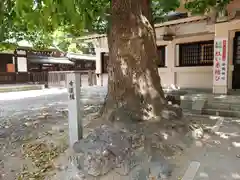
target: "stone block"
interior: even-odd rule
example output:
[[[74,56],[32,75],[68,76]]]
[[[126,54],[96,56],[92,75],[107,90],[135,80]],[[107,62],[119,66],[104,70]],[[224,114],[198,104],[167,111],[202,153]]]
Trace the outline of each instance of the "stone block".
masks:
[[[192,109],[192,101],[190,100],[184,100],[186,99],[182,100],[181,101],[180,107],[183,109]]]
[[[202,111],[204,107],[206,104],[207,100],[205,99],[195,99],[192,103],[192,111],[197,114],[202,114]]]
[[[151,179],[158,180],[168,179],[171,175],[172,171],[172,167],[162,158],[159,158],[159,154],[158,156],[152,157],[152,159],[150,161],[142,163],[141,166],[137,166],[129,175],[129,179],[132,180],[147,180]]]

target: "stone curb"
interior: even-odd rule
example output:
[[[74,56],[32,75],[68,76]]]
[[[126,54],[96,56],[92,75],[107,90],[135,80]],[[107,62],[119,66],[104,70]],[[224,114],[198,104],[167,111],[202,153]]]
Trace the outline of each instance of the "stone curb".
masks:
[[[11,92],[16,92],[25,91],[36,90],[40,90],[44,89],[44,85],[27,85],[25,86],[8,87],[0,87],[0,93]]]

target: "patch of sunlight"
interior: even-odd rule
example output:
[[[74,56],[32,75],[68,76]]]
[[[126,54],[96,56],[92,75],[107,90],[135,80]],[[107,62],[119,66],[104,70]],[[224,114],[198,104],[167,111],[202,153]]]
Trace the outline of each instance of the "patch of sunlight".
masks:
[[[168,101],[168,105],[172,105],[172,102],[170,101]]]
[[[145,23],[144,24],[149,26],[149,28],[153,28],[150,26],[150,24],[147,18],[146,19],[146,15],[145,17],[142,13],[140,17],[141,21],[141,22]]]
[[[220,99],[224,99],[228,96],[224,95],[219,95],[221,96],[216,96],[213,98]]]
[[[140,76],[138,79],[139,89],[139,93],[141,93],[143,95],[147,94],[147,81],[145,81],[143,76]],[[133,76],[133,83],[137,83],[137,79],[135,73]]]
[[[158,96],[158,92],[157,91],[154,87],[152,77],[151,79],[151,74],[150,70],[147,70],[146,73],[146,80],[148,84],[147,83],[148,87],[148,91],[150,92],[148,92],[153,100],[155,98]]]
[[[229,139],[229,135],[228,135],[225,133],[224,133],[219,136],[224,139]]]
[[[240,123],[240,122],[239,118],[238,120],[232,120],[232,122]]]
[[[211,136],[207,134],[204,134],[203,139],[203,140],[207,140],[211,138]]]
[[[177,85],[171,84],[170,87],[174,90],[179,90],[181,88],[176,86]]]
[[[213,143],[219,145],[222,143],[218,140],[213,140]]]
[[[212,129],[212,125],[204,124],[201,125],[205,128],[203,129],[211,130]]]
[[[138,29],[138,36],[141,37],[142,37],[143,34],[142,29],[140,26]]]
[[[153,110],[153,106],[149,104],[148,104],[146,108],[147,109],[144,109],[143,121],[144,120],[150,120],[156,118],[155,113],[154,115],[152,108]],[[150,111],[148,110],[151,109]]]
[[[240,178],[240,174],[238,173],[232,173],[232,175],[231,175],[233,179],[235,179],[239,180]]]
[[[123,75],[126,76],[127,74],[127,64],[123,58],[121,60],[121,64],[120,64]]]
[[[218,116],[209,116],[209,119],[214,120],[221,118]]]
[[[166,89],[163,90],[168,93],[172,91],[170,88],[168,88]]]
[[[238,132],[228,133],[226,133],[218,131],[219,132],[215,132],[215,134],[221,136],[219,137],[224,136],[225,136],[225,135],[229,137],[239,137],[240,135]]]
[[[173,84],[172,84],[169,86],[168,87],[165,83],[163,87],[165,87],[163,89],[165,90],[163,91],[170,92],[174,90],[175,91],[180,90],[180,87]]]
[[[192,136],[196,138],[197,139],[201,139],[204,135],[203,131],[200,129],[196,129],[192,131]]]
[[[67,92],[67,89],[63,89],[53,88],[51,89],[34,90],[27,91],[11,92],[4,93],[0,93],[0,100],[17,100],[27,98],[43,96],[55,94],[63,94]]]
[[[240,148],[240,142],[232,142],[232,145],[237,148]]]
[[[209,175],[205,172],[200,172],[199,175],[201,178],[209,178]]]
[[[189,166],[182,179],[183,180],[193,180],[195,177],[200,166],[200,162],[194,161],[192,161]]]
[[[197,147],[202,147],[203,145],[201,141],[196,141],[195,143]]]
[[[228,180],[228,177],[225,175],[221,175],[220,177],[225,180]]]
[[[220,117],[213,127],[212,128],[213,133],[214,132],[218,132],[220,128],[221,127],[224,120],[224,118]]]
[[[167,140],[169,136],[167,133],[164,132],[162,133],[161,134],[165,140]]]
[[[192,100],[202,99],[206,98],[206,96],[202,94],[194,94],[196,95],[192,95]]]

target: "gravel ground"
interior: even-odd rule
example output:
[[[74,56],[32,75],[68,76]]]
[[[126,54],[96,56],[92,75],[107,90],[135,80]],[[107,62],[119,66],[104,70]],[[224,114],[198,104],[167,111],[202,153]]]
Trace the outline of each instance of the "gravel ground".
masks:
[[[36,179],[42,179],[36,175],[40,172],[39,168],[33,167],[34,161],[34,156],[37,156],[36,152],[30,156],[26,148],[31,149],[37,144],[50,144],[63,151],[67,148],[68,138],[67,99],[67,93],[61,93],[59,94],[42,95],[35,97],[31,97],[22,99],[16,98],[18,100],[4,100],[0,101],[0,107],[1,111],[0,118],[0,179],[4,180],[25,179],[27,180],[31,178]],[[105,96],[107,88],[99,87],[82,88],[81,99],[82,105],[84,108],[82,112],[84,118],[87,114],[97,112]],[[26,174],[26,171],[31,172]]]
[[[73,152],[68,147],[68,132],[67,109],[67,93],[61,93],[21,99],[0,101],[1,114],[0,119],[0,180],[7,180],[22,179],[27,180],[31,179],[38,180],[43,180],[46,175],[49,180],[63,180],[60,172],[64,172],[65,165],[68,163],[68,157],[72,156]],[[165,156],[170,163],[175,165],[173,171],[172,180],[182,179],[189,165],[193,160],[201,163],[197,173],[193,178],[187,180],[235,180],[240,179],[240,121],[237,119],[227,119],[225,118],[219,128],[215,133],[205,133],[203,138],[199,140],[191,140],[182,138],[174,133],[165,140],[166,143],[177,145],[182,148],[180,153],[176,154],[169,150],[163,152],[163,156]],[[83,89],[81,100],[84,107],[83,114],[85,118],[84,124],[88,123],[89,114],[97,112],[102,103],[106,93],[106,88],[98,88],[92,87]],[[217,118],[202,116],[188,116],[192,120],[206,127],[214,127],[217,121]],[[159,133],[166,136],[164,129],[159,128],[153,124],[144,129],[150,134],[154,132],[152,140],[158,142]],[[106,179],[111,180],[111,172],[109,177],[101,177]],[[118,179],[115,176],[114,180]],[[43,164],[48,166],[42,166]]]

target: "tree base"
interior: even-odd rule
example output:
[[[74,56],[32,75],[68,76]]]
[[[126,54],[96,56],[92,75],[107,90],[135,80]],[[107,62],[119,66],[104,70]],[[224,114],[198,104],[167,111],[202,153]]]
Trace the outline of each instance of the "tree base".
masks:
[[[147,108],[146,107],[143,115],[142,109],[145,109],[143,108],[134,108],[128,109],[127,106],[118,107],[118,104],[113,101],[110,101],[110,100],[106,94],[105,100],[103,106],[100,111],[99,115],[104,119],[106,119],[111,122],[118,121],[125,121],[131,122],[148,120],[153,121],[159,121],[163,119],[168,120],[172,120],[181,121],[183,114],[182,110],[179,105],[177,101],[176,102],[176,103],[165,105],[160,107],[158,114],[153,114],[150,108],[149,112]]]

